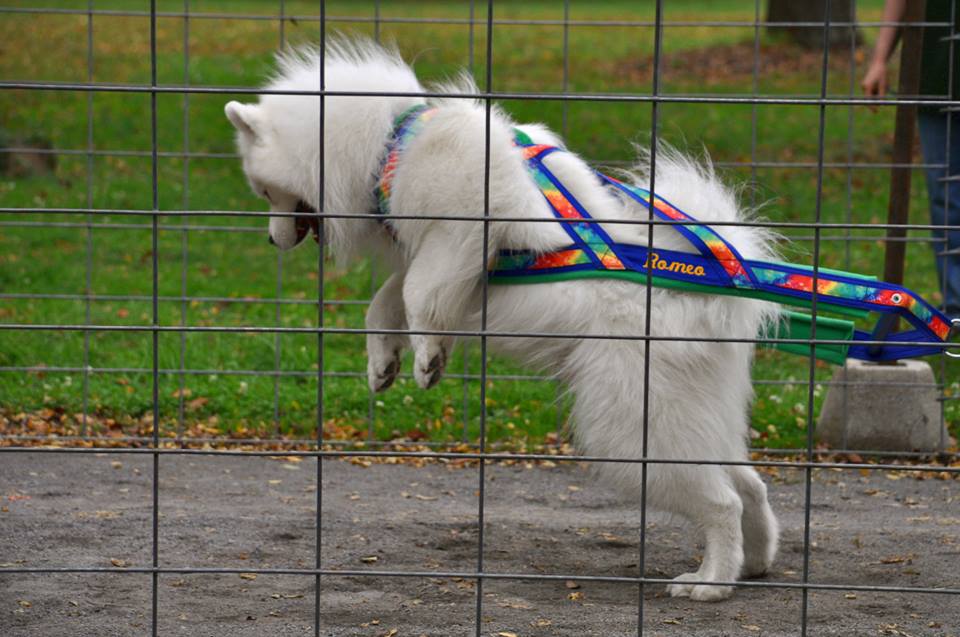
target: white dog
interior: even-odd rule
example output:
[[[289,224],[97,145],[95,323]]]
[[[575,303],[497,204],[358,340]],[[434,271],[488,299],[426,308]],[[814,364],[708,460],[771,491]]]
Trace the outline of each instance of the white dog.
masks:
[[[522,338],[489,337],[490,346],[558,376],[575,396],[572,418],[577,446],[588,455],[630,460],[643,457],[644,406],[647,413],[648,457],[663,460],[741,461],[746,460],[752,345],[726,342],[644,341],[646,290],[633,282],[597,279],[528,285],[493,285],[488,290],[488,330],[542,335]],[[475,101],[451,97],[431,102],[439,110],[402,152],[391,187],[389,226],[372,218],[326,218],[323,233],[337,257],[371,256],[386,262],[393,273],[372,301],[367,314],[367,328],[432,332],[479,328],[482,279],[486,276],[483,258],[485,107]],[[647,490],[650,506],[685,517],[703,533],[706,548],[700,569],[680,576],[667,588],[672,595],[707,601],[728,598],[733,580],[765,574],[776,553],[778,530],[762,480],[750,466],[648,464]],[[269,201],[273,212],[321,209],[319,97],[269,94],[255,104],[228,103],[225,111],[237,131],[244,169],[255,192]],[[322,209],[327,213],[368,213],[378,210],[374,190],[396,116],[425,99],[418,97],[327,96],[325,100]],[[502,249],[557,250],[571,242],[559,223],[495,221],[500,218],[554,218],[512,141],[515,126],[537,143],[560,145],[558,137],[542,125],[517,126],[495,108],[490,123],[488,256]],[[653,288],[651,334],[660,337],[753,339],[776,314],[769,304],[726,296],[692,294]],[[324,55],[327,91],[417,94],[424,91],[411,69],[396,54],[371,43],[340,40]],[[656,158],[655,192],[706,222],[743,220],[735,195],[718,180],[710,165],[699,165],[671,151],[661,151]],[[413,348],[415,381],[424,389],[438,382],[453,343],[452,336],[369,334],[367,340],[369,384],[377,392],[389,386],[399,371],[402,350]],[[575,153],[555,152],[543,161],[595,218],[637,220],[649,216],[644,208],[600,185],[591,169]],[[320,79],[320,53],[303,51],[280,57],[280,72],[267,88],[276,91],[318,91]],[[746,259],[770,258],[767,236],[759,229],[735,225],[720,230]],[[600,475],[632,498],[640,498],[642,469],[640,463],[600,462]],[[270,240],[281,249],[291,249],[307,235],[307,225],[278,215],[269,221]],[[646,245],[648,225],[605,223],[604,228],[615,241]],[[661,249],[694,250],[674,229],[657,226],[653,243]],[[474,94],[478,89],[465,77],[439,91]],[[649,183],[649,161],[644,161],[630,177],[641,188]],[[632,337],[622,339],[550,338],[559,333]],[[649,356],[649,397],[644,405],[644,356]],[[463,216],[469,220],[430,220],[424,216]]]

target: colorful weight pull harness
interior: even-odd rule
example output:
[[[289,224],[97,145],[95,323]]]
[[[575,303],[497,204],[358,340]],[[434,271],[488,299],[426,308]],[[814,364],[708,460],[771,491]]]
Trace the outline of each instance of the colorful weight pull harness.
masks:
[[[852,329],[852,322],[824,319],[851,326],[844,338],[853,341],[825,358],[839,363],[846,357],[873,361],[894,360],[940,353],[951,332],[951,320],[916,294],[902,286],[876,281],[870,277],[820,268],[814,278],[814,270],[806,266],[744,259],[719,233],[656,195],[652,202],[650,192],[597,172],[598,180],[647,208],[659,219],[668,222],[700,252],[696,254],[614,242],[542,161],[553,152],[565,152],[563,148],[535,143],[524,133],[516,130],[514,142],[522,153],[530,173],[557,218],[567,220],[561,224],[573,243],[569,246],[543,255],[529,251],[501,251],[489,274],[491,283],[510,284],[533,283],[584,278],[615,278],[699,293],[736,295],[804,307],[812,305],[815,279],[817,309],[858,318],[875,311],[883,314],[872,333]],[[383,222],[393,234],[387,218],[392,181],[401,153],[438,110],[420,104],[398,116],[375,189]],[[914,329],[892,333],[897,317],[903,317]],[[810,347],[802,343],[789,351],[809,353]]]

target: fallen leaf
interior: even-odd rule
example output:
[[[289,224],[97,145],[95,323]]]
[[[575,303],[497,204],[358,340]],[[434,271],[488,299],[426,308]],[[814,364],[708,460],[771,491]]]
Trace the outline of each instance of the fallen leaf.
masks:
[[[194,411],[201,408],[209,402],[209,399],[205,397],[198,397],[198,398],[188,401],[185,406],[188,411]]]
[[[256,579],[257,578],[257,574],[253,573],[240,573],[239,576],[242,579],[251,581]]]
[[[572,601],[579,601],[583,599],[583,593],[579,591],[576,591],[569,594],[568,594],[567,598]]]
[[[506,631],[502,631],[497,633],[497,637],[518,637],[517,633]]]
[[[681,623],[681,619],[677,618],[673,618],[671,619],[666,619],[661,622],[665,624],[680,625]]]
[[[579,589],[580,585],[576,582],[572,580],[567,580],[565,583],[565,587],[568,589]]]
[[[375,556],[366,556],[361,558],[361,561],[365,563],[373,563],[377,562],[379,558],[378,557],[378,556],[373,555]]]
[[[124,568],[129,564],[124,560],[115,558],[111,558],[110,562],[114,566],[120,568]]]

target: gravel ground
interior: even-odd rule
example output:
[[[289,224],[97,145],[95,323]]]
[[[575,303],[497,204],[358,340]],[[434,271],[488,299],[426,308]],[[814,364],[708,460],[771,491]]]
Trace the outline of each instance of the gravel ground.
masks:
[[[151,564],[151,459],[150,455],[28,453],[0,453],[0,567],[100,567],[110,572],[59,574],[0,574],[0,636],[143,635],[151,628],[151,576],[123,570]],[[636,635],[639,591],[635,584],[578,580],[585,576],[638,576],[640,512],[591,479],[583,463],[561,463],[554,467],[489,465],[486,469],[484,567],[488,572],[562,575],[560,580],[487,580],[482,587],[481,635]],[[163,456],[160,460],[159,561],[163,567],[310,568],[315,562],[316,462],[291,462],[261,457]],[[810,568],[813,583],[960,588],[960,495],[957,480],[913,479],[912,475],[825,470],[814,472]],[[323,465],[322,567],[343,570],[470,572],[477,567],[477,469],[437,465],[361,465],[331,459]],[[315,578],[301,575],[165,574],[158,576],[158,628],[161,635],[313,635]],[[321,635],[453,636],[475,634],[476,583],[469,579],[439,577],[329,576],[321,578]],[[730,601],[707,605],[664,597],[660,583],[644,590],[644,636],[799,635],[802,609],[799,589],[740,587]],[[960,635],[960,595],[831,591],[809,592],[808,635]],[[803,472],[790,470],[766,477],[783,530],[781,551],[767,582],[799,582],[802,570]],[[683,526],[656,518],[648,527],[645,573],[652,577],[670,577],[696,568],[699,549]]]

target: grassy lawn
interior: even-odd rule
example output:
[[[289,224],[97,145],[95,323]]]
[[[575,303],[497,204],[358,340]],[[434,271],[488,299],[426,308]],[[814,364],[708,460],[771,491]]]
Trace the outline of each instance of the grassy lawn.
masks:
[[[0,214],[0,321],[8,323],[147,325],[151,317],[152,265],[150,218],[117,215]],[[158,248],[160,321],[165,325],[317,327],[318,254],[312,243],[281,257],[266,242],[265,219],[161,216]],[[17,143],[34,136],[76,154],[60,153],[53,174],[0,174],[0,204],[4,207],[150,209],[152,205],[150,102],[149,95],[0,90],[0,133]],[[317,337],[312,334],[163,333],[159,340],[161,426],[165,433],[200,422],[212,431],[277,430],[292,436],[313,436],[317,409]],[[818,109],[810,106],[667,103],[659,108],[660,137],[696,154],[706,149],[731,181],[753,183],[742,195],[774,220],[815,220]],[[0,407],[10,413],[54,409],[90,413],[132,423],[152,409],[152,337],[149,332],[99,333],[1,330]],[[448,370],[452,376],[427,393],[407,379],[376,399],[366,390],[363,336],[330,334],[325,339],[323,414],[332,435],[372,435],[382,439],[410,433],[442,442],[476,438],[479,420],[479,352],[474,344],[458,351]],[[221,110],[229,95],[158,96],[159,198],[161,210],[263,210],[243,180],[239,162],[233,154],[233,133]],[[158,82],[171,85],[256,86],[271,69],[271,55],[280,43],[280,18],[265,20],[162,17],[158,20]],[[814,96],[820,91],[819,62],[776,65],[755,77],[739,65],[704,65],[713,57],[752,54],[753,27],[666,27],[662,91],[669,94],[752,94]],[[478,79],[484,77],[485,25],[469,30],[469,2],[380,2],[382,18],[442,17],[458,24],[381,23],[379,37],[396,40],[423,80],[440,80],[471,64]],[[882,270],[882,234],[869,226],[886,218],[887,171],[857,167],[824,169],[822,219],[865,224],[851,233],[824,232],[821,265],[878,275]],[[87,16],[13,14],[0,18],[0,80],[87,82]],[[519,121],[542,121],[566,134],[570,147],[601,164],[630,160],[634,143],[651,139],[650,104],[514,100],[501,103]],[[649,94],[653,31],[649,26],[570,26],[568,91]],[[531,373],[500,359],[490,359],[487,401],[490,438],[538,443],[565,421],[565,404],[554,382],[511,377]],[[758,395],[752,418],[760,446],[795,447],[805,440],[808,360],[762,350],[755,371]],[[494,29],[493,82],[495,91],[563,91],[563,26],[503,24]],[[150,82],[149,20],[145,17],[97,16],[93,22],[93,81],[112,83]],[[893,110],[836,107],[825,110],[825,162],[865,164],[888,161],[892,142]],[[364,306],[383,277],[364,262],[345,271],[326,264],[323,325],[362,328]],[[666,1],[665,21],[752,21],[753,1]],[[652,21],[654,3],[571,1],[571,20]],[[374,2],[326,2],[332,29],[374,35]],[[283,35],[289,45],[317,40],[316,2],[286,1]],[[939,298],[929,245],[909,243],[907,285],[936,302]],[[504,20],[562,20],[562,2],[497,2],[495,16]],[[279,3],[232,0],[193,0],[191,12],[277,15]],[[827,79],[831,95],[850,94],[850,51],[836,51]],[[809,231],[786,232],[785,256],[809,263],[813,249]],[[925,191],[918,172],[910,220],[926,224]],[[149,10],[149,2],[96,1],[96,9]],[[881,1],[858,2],[860,19],[879,19]],[[788,59],[797,53],[763,37],[764,53]],[[88,290],[95,298],[14,298],[16,294],[83,295]],[[48,2],[50,7],[86,9],[86,0]],[[159,11],[182,12],[183,1],[159,1]],[[956,390],[958,370],[949,368],[943,382]],[[816,381],[828,380],[833,369],[818,364]],[[958,422],[955,402],[946,402],[947,419]],[[2,6],[37,6],[36,2],[6,0]],[[742,165],[752,159],[765,164],[753,171]],[[485,19],[485,3],[477,2],[476,18]],[[857,52],[856,86],[865,52]],[[98,154],[87,156],[89,135]],[[86,366],[105,371],[84,375]]]

